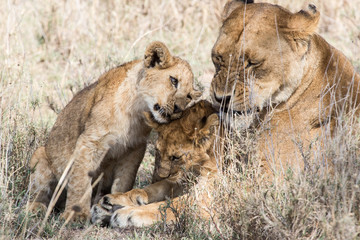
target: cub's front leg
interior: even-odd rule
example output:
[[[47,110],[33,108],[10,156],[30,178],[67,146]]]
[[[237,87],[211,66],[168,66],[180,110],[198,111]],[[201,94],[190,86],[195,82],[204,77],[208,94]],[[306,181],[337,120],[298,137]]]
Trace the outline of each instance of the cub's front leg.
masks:
[[[173,198],[180,195],[183,191],[184,187],[177,183],[168,179],[164,179],[160,181],[152,184],[142,189],[134,189],[129,191],[125,193],[121,193],[109,194],[103,197],[99,202],[105,209],[110,209],[114,206],[138,206],[145,205],[151,203],[165,200],[167,198]]]
[[[137,172],[140,165],[143,160],[146,149],[146,140],[145,142],[136,146],[131,148],[127,151],[118,159],[116,161],[112,166],[114,170],[114,177],[111,189],[111,193],[126,192],[132,189],[134,184]]]
[[[92,190],[91,185],[93,172],[98,168],[109,148],[109,143],[106,137],[101,138],[98,140],[91,138],[87,135],[82,135],[78,140],[71,160],[73,164],[69,173],[67,187],[67,194],[65,210],[61,217],[65,219],[71,218],[74,220],[79,220],[83,221],[89,219],[90,213]]]
[[[175,220],[174,208],[176,210],[180,198],[175,198],[172,203],[164,201],[153,203],[146,205],[136,206],[130,205],[126,206],[118,205],[113,205],[111,209],[107,209],[103,208],[101,204],[94,205],[91,210],[92,218],[92,223],[99,223],[103,225],[109,225],[109,224],[113,227],[118,227],[122,228],[134,226],[137,227],[148,226],[153,224],[159,221],[164,220],[169,223]]]
[[[148,203],[148,196],[146,192],[142,189],[134,189],[125,193],[121,193],[109,194],[100,199],[99,203],[94,205],[91,209],[91,223],[99,223],[103,225],[108,225],[110,220],[111,215],[117,210],[126,207],[131,206],[133,207],[143,205]]]
[[[171,181],[168,178],[163,180],[155,183],[148,186],[143,189],[134,189],[125,193],[121,193],[109,194],[103,197],[99,202],[99,204],[94,205],[91,210],[92,220],[90,220],[94,223],[100,222],[104,224],[109,220],[109,216],[117,210],[128,207],[136,207],[141,206],[155,202],[162,201],[166,199],[167,197],[172,198],[180,195],[183,191],[183,187],[175,182]]]
[[[159,221],[163,220],[167,223],[171,223],[171,222],[175,221],[175,215],[174,211],[178,209],[179,198],[175,198],[172,202],[163,201],[141,206],[134,207],[130,206],[119,209],[115,211],[112,215],[110,219],[110,225],[113,227],[125,228],[134,226],[135,227],[140,227],[149,226]]]

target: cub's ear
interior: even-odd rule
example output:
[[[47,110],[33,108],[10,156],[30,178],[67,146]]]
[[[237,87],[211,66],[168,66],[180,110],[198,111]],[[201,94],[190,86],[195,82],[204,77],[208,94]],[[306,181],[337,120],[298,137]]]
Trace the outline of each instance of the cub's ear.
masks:
[[[202,92],[197,90],[195,90],[191,92],[190,95],[192,99],[193,100],[197,100],[202,96]]]
[[[237,8],[243,6],[245,5],[243,4],[250,4],[255,2],[252,0],[230,0],[232,1],[228,1],[224,7],[223,13],[222,13],[221,17],[222,21],[223,21],[228,18],[231,13]]]
[[[173,61],[174,61],[173,57],[170,53],[167,47],[161,42],[156,41],[149,44],[147,48],[146,48],[144,60],[145,66],[147,68],[152,68],[156,67],[162,69],[168,68],[169,67],[173,65]]]
[[[279,23],[280,30],[285,36],[287,38],[294,41],[297,48],[302,45],[303,47],[308,45],[308,42],[312,34],[316,31],[320,18],[320,14],[317,10],[315,5],[309,4],[307,10],[302,10],[292,15],[287,19]]]
[[[211,141],[209,141],[214,135],[217,127],[218,129],[219,125],[219,116],[215,113],[207,117],[206,120],[205,124],[199,131],[197,135],[194,140],[196,145],[212,144],[211,143]]]
[[[189,108],[193,106],[199,101],[201,100],[202,92],[197,90],[193,90],[193,91],[189,93],[187,97],[188,99],[187,105],[186,108]]]

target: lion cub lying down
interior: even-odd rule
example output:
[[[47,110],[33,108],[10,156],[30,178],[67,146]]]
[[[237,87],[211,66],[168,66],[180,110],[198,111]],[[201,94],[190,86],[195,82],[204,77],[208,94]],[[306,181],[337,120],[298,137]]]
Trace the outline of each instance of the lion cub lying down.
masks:
[[[149,125],[155,129],[159,135],[156,144],[157,151],[156,156],[156,164],[154,178],[156,182],[142,189],[134,189],[125,193],[110,194],[103,197],[97,205],[94,205],[91,211],[93,223],[109,224],[114,227],[122,227],[135,226],[137,227],[150,225],[162,219],[159,207],[166,205],[165,198],[177,197],[172,200],[172,206],[178,209],[182,208],[182,201],[178,196],[183,193],[189,175],[198,176],[197,180],[197,184],[207,184],[208,180],[218,171],[213,149],[215,138],[215,132],[219,125],[219,119],[209,102],[201,101],[185,111],[182,118],[167,124],[161,125],[152,120],[151,116],[147,116]],[[167,208],[166,213],[166,221],[171,223],[175,218],[173,211]]]
[[[143,158],[146,147],[146,141],[151,129],[145,122],[143,112],[148,111],[156,123],[166,123],[179,117],[190,101],[198,97],[201,93],[193,89],[193,74],[188,63],[180,58],[172,56],[166,46],[159,42],[153,42],[147,48],[143,59],[126,63],[107,72],[100,77],[98,81],[80,91],[60,113],[45,145],[37,149],[30,162],[30,167],[36,169],[31,175],[31,195],[35,197],[30,205],[30,209],[44,208],[48,205],[57,183],[65,171],[69,171],[65,181],[67,193],[65,211],[61,217],[68,218],[74,215],[76,218],[85,219],[89,218],[92,195],[91,183],[102,173],[104,173],[102,187],[96,191],[104,194],[128,191],[132,188],[138,168]]]

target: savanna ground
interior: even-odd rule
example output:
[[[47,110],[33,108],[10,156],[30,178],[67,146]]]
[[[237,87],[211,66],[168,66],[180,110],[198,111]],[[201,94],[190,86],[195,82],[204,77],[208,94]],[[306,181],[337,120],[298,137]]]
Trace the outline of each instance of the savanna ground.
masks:
[[[24,211],[28,197],[29,170],[28,162],[34,150],[44,142],[59,112],[77,91],[97,79],[100,74],[117,65],[142,56],[146,45],[156,39],[167,44],[171,52],[188,60],[193,69],[198,87],[207,90],[213,71],[210,52],[218,34],[221,10],[226,0],[142,0],[46,1],[2,0],[0,4],[0,193],[0,238],[33,238],[43,219],[42,216],[26,215]],[[265,186],[257,175],[257,156],[252,154],[253,138],[256,134],[235,128],[234,137],[242,140],[230,142],[228,154],[224,157],[232,165],[223,174],[214,194],[225,191],[227,198],[223,199],[224,194],[217,194],[214,206],[220,217],[220,224],[198,220],[191,206],[183,211],[175,225],[158,224],[146,229],[135,229],[119,230],[89,225],[69,224],[63,229],[57,214],[53,214],[46,223],[41,238],[62,238],[101,239],[122,238],[139,239],[154,238],[158,239],[179,238],[197,239],[202,238],[226,239],[233,238],[256,239],[260,238],[277,239],[281,238],[296,239],[306,238],[319,239],[349,239],[360,238],[360,200],[359,177],[360,155],[357,150],[359,143],[359,133],[348,134],[352,130],[358,130],[359,124],[345,121],[337,136],[327,141],[323,149],[313,150],[316,154],[304,155],[307,161],[313,162],[312,169],[299,176],[294,176],[290,170],[284,182]],[[321,21],[318,31],[324,38],[343,52],[360,70],[360,0],[312,0],[321,13]],[[139,171],[135,186],[142,187],[150,181],[153,167],[152,136],[146,157]],[[277,3],[296,12],[305,7],[308,1],[275,0],[266,2]],[[325,156],[335,162],[334,174],[327,175],[318,160]],[[243,162],[244,156],[247,156],[248,165]]]

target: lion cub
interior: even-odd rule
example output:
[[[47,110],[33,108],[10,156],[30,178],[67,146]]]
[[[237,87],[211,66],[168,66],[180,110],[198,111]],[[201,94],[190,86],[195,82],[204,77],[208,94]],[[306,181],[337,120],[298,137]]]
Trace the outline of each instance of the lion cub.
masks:
[[[46,208],[54,191],[54,187],[61,177],[65,169],[71,166],[67,179],[67,193],[65,210],[62,217],[67,218],[73,214],[75,219],[89,219],[92,195],[91,184],[100,174],[104,172],[100,191],[104,194],[108,193],[125,192],[132,188],[138,168],[143,158],[146,147],[146,141],[151,129],[145,122],[144,112],[149,112],[155,123],[166,123],[181,116],[182,112],[190,102],[200,96],[200,92],[193,89],[193,75],[190,65],[185,61],[177,57],[172,56],[166,46],[160,42],[153,42],[146,49],[144,59],[126,63],[107,72],[100,77],[98,81],[80,91],[60,113],[44,147],[37,148],[30,162],[30,167],[36,169],[31,175],[31,195],[35,196],[29,209]]]
[[[153,121],[148,116],[148,124],[156,130],[159,135],[156,144],[156,161],[155,172],[153,180],[154,183],[142,189],[134,189],[125,193],[109,194],[102,198],[99,204],[93,206],[92,211],[92,223],[100,222],[106,224],[110,223],[113,227],[143,226],[150,225],[162,218],[159,209],[160,204],[166,205],[164,201],[167,197],[173,198],[182,194],[188,182],[194,179],[191,177],[197,176],[197,183],[205,186],[209,186],[208,181],[217,171],[217,165],[215,157],[214,146],[216,137],[215,132],[219,126],[219,118],[210,103],[203,101],[184,111],[184,116],[180,119],[167,124],[161,125]],[[170,209],[167,213],[167,221],[172,221],[175,217],[173,212]],[[180,209],[182,202],[176,197],[173,201],[174,206]]]

